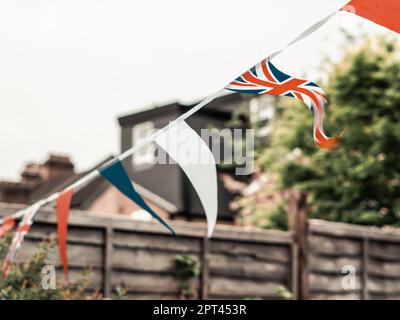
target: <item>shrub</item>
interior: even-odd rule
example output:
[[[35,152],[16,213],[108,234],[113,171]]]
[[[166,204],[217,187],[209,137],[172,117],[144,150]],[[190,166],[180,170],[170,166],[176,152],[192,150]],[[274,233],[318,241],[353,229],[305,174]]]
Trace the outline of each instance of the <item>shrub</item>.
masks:
[[[44,300],[67,299],[92,299],[99,298],[99,294],[89,295],[85,292],[88,284],[88,273],[84,273],[81,280],[73,282],[67,284],[57,281],[54,289],[45,289],[42,284],[43,279],[42,268],[48,264],[49,257],[55,249],[55,240],[47,239],[39,245],[36,252],[32,255],[28,261],[21,263],[12,263],[7,278],[2,273],[0,276],[0,299],[11,300]],[[11,234],[4,237],[0,238],[0,266],[1,268],[11,242]]]

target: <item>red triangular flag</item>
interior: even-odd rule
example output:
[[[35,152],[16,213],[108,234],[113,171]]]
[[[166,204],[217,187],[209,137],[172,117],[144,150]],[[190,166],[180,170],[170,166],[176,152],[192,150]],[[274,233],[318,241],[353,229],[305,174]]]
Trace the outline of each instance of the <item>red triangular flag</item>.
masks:
[[[67,233],[69,213],[71,201],[73,190],[71,189],[66,191],[65,191],[60,194],[57,200],[57,225],[58,233],[59,253],[61,261],[63,268],[65,278],[68,282],[68,269],[67,250],[66,245],[67,247]]]
[[[348,11],[365,18],[385,27],[398,33],[400,33],[400,5],[399,0],[353,0],[340,10],[344,11]]]
[[[12,230],[15,224],[15,219],[11,217],[5,217],[4,220],[3,225],[0,226],[0,237],[4,236],[8,231]]]

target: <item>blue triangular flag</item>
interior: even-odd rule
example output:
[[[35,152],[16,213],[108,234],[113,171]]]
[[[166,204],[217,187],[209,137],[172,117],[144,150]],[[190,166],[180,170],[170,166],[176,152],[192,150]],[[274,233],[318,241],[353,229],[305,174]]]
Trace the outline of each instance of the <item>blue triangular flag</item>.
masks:
[[[122,193],[145,210],[166,227],[175,235],[175,231],[165,222],[146,204],[144,200],[136,191],[131,180],[127,174],[120,160],[117,161],[108,166],[104,168],[99,169],[100,174],[106,179]]]

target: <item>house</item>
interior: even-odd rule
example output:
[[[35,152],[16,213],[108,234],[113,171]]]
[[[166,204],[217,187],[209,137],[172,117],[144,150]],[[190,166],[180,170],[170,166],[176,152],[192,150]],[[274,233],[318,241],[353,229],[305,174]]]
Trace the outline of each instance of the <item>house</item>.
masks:
[[[163,151],[151,146],[139,150],[124,161],[124,165],[133,181],[156,194],[175,206],[176,212],[170,212],[170,219],[186,219],[191,220],[204,219],[204,212],[199,199],[190,182],[177,164],[161,164],[152,162],[157,153]],[[250,128],[250,123],[257,123],[259,136],[266,140],[270,132],[269,123],[275,116],[276,98],[271,96],[259,96],[250,98],[241,94],[235,93],[222,96],[216,99],[187,119],[186,123],[200,135],[202,129],[212,128],[233,130],[238,119],[242,128]],[[150,131],[164,127],[187,111],[196,104],[184,104],[176,102],[123,116],[118,118],[121,129],[121,152],[126,151],[148,135]],[[218,177],[218,220],[233,221],[236,212],[230,207],[230,203],[237,194],[235,188],[226,184],[234,180],[234,167],[227,168],[222,165],[217,167]],[[220,147],[224,148],[225,140]],[[205,141],[209,146],[211,141]]]
[[[34,202],[42,197],[75,174],[74,165],[67,156],[57,155],[52,154],[45,162],[40,164],[34,163],[28,163],[22,171],[20,181],[16,182],[6,181],[0,181],[0,201],[8,203],[28,204]]]
[[[91,168],[85,171],[78,173],[75,172],[73,164],[68,156],[51,154],[46,161],[40,164],[34,163],[28,163],[22,171],[20,181],[15,182],[5,181],[0,181],[0,202],[22,204],[28,205],[33,203],[54,193],[62,190],[90,172],[99,168],[114,157],[111,156],[107,157]],[[100,215],[117,214],[129,215],[133,212],[141,211],[139,206],[133,203],[109,184],[106,180],[100,176],[78,190],[75,190],[70,206],[74,209],[92,212]],[[150,191],[136,184],[136,188],[149,205],[156,213],[165,218],[169,216],[168,212],[176,210],[173,206]]]
[[[190,182],[177,164],[158,164],[151,161],[159,150],[151,146],[139,150],[132,156],[124,160],[124,165],[138,192],[155,212],[164,219],[205,220],[205,216],[201,203]],[[260,96],[250,99],[245,96],[234,93],[216,99],[186,120],[187,124],[200,134],[202,129],[210,128],[232,130],[236,127],[247,128],[252,123],[257,123],[259,136],[266,139],[270,131],[268,124],[274,116],[276,101],[272,96]],[[52,154],[43,164],[30,163],[24,168],[19,182],[0,181],[0,202],[30,204],[70,185],[89,172],[99,168],[111,159],[110,155],[85,172],[75,173],[73,162],[66,156]],[[137,219],[145,219],[149,217],[140,207],[133,203],[100,176],[74,192],[71,205],[74,209],[89,211],[98,214],[116,214],[129,215]],[[182,104],[176,102],[118,117],[121,132],[121,152],[126,151],[147,135],[150,130],[163,127],[194,106],[190,104]],[[238,192],[235,185],[237,178],[234,174],[235,165],[227,166],[223,163],[217,166],[218,186],[218,220],[232,222],[236,212],[229,205]],[[241,177],[241,181],[246,181],[246,177]],[[224,147],[225,140],[220,147]]]

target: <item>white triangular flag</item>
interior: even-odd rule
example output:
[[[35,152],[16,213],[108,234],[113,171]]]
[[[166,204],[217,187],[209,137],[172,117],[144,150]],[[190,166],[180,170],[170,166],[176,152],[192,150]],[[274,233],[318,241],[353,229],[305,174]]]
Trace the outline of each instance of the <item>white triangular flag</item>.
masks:
[[[217,181],[216,165],[215,160],[208,146],[194,130],[183,121],[180,121],[155,137],[155,142],[168,153],[171,158],[181,167],[191,182],[199,197],[205,211],[208,227],[207,235],[211,238],[216,222],[218,208]]]

